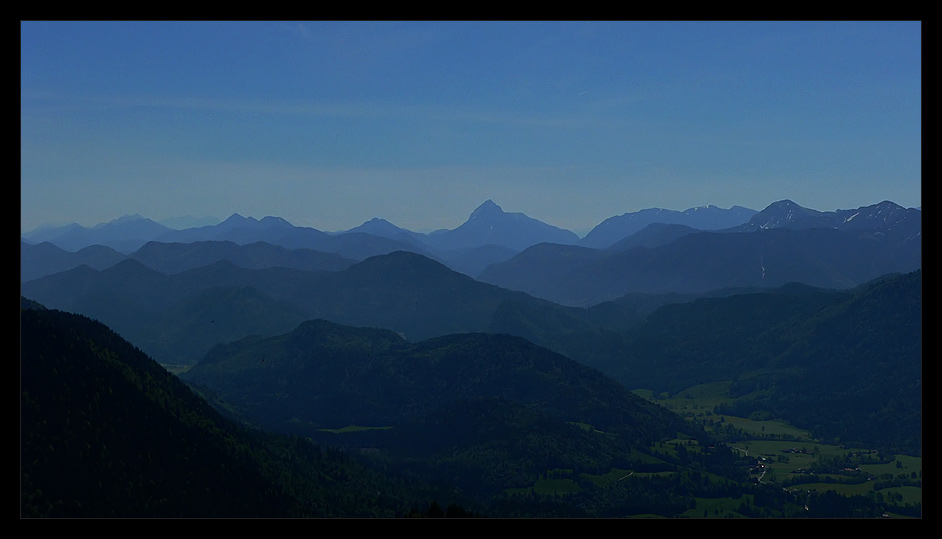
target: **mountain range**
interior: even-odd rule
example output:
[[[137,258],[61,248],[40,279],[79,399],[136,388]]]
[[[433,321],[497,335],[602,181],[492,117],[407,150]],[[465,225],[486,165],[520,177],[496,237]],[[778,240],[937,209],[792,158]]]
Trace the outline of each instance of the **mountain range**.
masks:
[[[581,240],[572,232],[546,224],[520,213],[506,213],[490,199],[473,211],[466,222],[455,229],[423,234],[401,228],[383,219],[374,218],[353,229],[336,233],[326,233],[307,227],[297,227],[280,218],[266,217],[260,220],[235,214],[219,224],[175,230],[137,215],[125,217],[90,228],[74,225],[40,229],[21,235],[21,282],[85,264],[97,270],[112,265],[123,255],[146,259],[146,253],[135,254],[149,242],[189,244],[211,242],[229,242],[239,245],[266,243],[288,249],[308,249],[332,254],[351,261],[362,261],[368,257],[400,250],[418,253],[477,279],[487,267],[504,262],[539,244],[576,245],[595,250],[623,251],[635,247],[657,247],[696,231],[754,231],[775,228],[831,228],[839,230],[881,230],[900,220],[905,222],[904,229],[919,234],[921,210],[902,208],[890,202],[854,210],[823,212],[803,208],[787,200],[775,203],[760,212],[736,206],[726,211],[711,205],[682,211],[648,209],[606,219]],[[90,246],[99,246],[93,251],[83,251]]]
[[[711,205],[687,209],[683,212],[656,208],[652,208],[608,218],[594,228],[577,243],[582,246],[594,248],[605,248],[642,230],[649,225],[656,223],[672,225],[680,225],[700,230],[717,230],[729,228],[748,222],[757,212],[740,206],[734,206],[727,210]]]
[[[22,235],[22,243],[29,245],[48,243],[68,252],[75,252],[92,245],[108,247],[126,255],[131,255],[151,242],[165,243],[230,242],[240,245],[262,242],[290,249],[311,249],[358,261],[369,257],[401,250],[418,253],[441,262],[458,271],[474,276],[490,264],[508,259],[530,245],[545,242],[575,243],[579,239],[574,233],[546,224],[520,213],[507,213],[489,199],[472,212],[467,221],[455,229],[422,234],[402,229],[383,219],[374,218],[353,229],[337,233],[327,233],[308,227],[297,227],[278,217],[252,218],[234,214],[219,224],[178,230],[174,230],[137,215],[125,217],[88,229],[76,224],[54,228],[43,228]],[[41,254],[27,253],[22,270],[21,282],[40,276],[35,268],[45,263],[32,261]],[[85,261],[79,257],[73,257],[77,266]],[[61,267],[50,262],[44,265],[54,268]]]
[[[771,205],[741,226],[715,231],[703,231],[655,223],[606,249],[593,249],[551,244],[535,245],[505,262],[490,265],[478,277],[481,281],[524,292],[565,305],[587,306],[615,299],[628,293],[702,293],[722,288],[749,286],[773,287],[795,282],[829,288],[848,288],[888,273],[912,271],[921,267],[921,210],[902,208],[888,201],[852,211],[820,212],[803,209],[788,200]]]
[[[217,345],[183,376],[190,388],[98,321],[21,301],[22,441],[21,515],[34,517],[395,516],[431,499],[454,500],[492,516],[699,516],[700,500],[749,499],[728,516],[877,516],[891,509],[919,515],[919,506],[849,495],[832,499],[750,480],[744,471],[748,461],[720,443],[735,430],[708,431],[627,391],[632,385],[654,388],[733,379],[727,398],[715,411],[740,416],[763,414],[808,424],[824,442],[874,443],[884,451],[919,451],[921,437],[921,272],[884,278],[850,291],[821,290],[799,285],[660,307],[624,335],[628,343],[606,374],[516,336],[464,332],[411,343],[390,330],[351,327],[323,320],[306,320],[291,331],[271,337],[252,336]],[[222,417],[198,396],[203,394],[236,423]],[[526,325],[540,322],[531,309]]]
[[[26,282],[20,287],[24,295],[55,308],[84,314],[102,321],[142,347],[147,353],[165,363],[195,363],[214,343],[237,339],[251,333],[270,335],[274,326],[285,332],[307,318],[324,318],[351,325],[392,328],[412,339],[423,339],[458,332],[486,331],[498,306],[507,301],[552,305],[524,294],[482,283],[421,255],[401,251],[370,258],[339,271],[293,269],[284,267],[244,268],[225,260],[167,275],[130,258],[100,272],[85,266]]]
[[[485,202],[457,229],[417,235],[377,218],[347,232],[324,233],[269,216],[260,220],[235,215],[216,225],[166,232],[173,241],[149,239],[130,252],[96,243],[73,251],[25,237],[21,240],[21,362],[42,371],[23,371],[24,446],[23,512],[36,516],[214,515],[349,516],[368,505],[372,516],[404,513],[402,502],[427,506],[429,492],[504,516],[563,516],[688,515],[694,497],[755,496],[739,515],[796,515],[809,503],[815,515],[829,515],[813,502],[748,484],[741,462],[719,443],[736,435],[735,429],[707,431],[633,395],[629,389],[652,391],[655,400],[703,385],[725,384],[714,410],[730,416],[779,419],[808,430],[821,442],[859,444],[885,451],[921,455],[921,211],[885,202],[852,210],[819,213],[784,200],[752,214],[741,224],[707,230],[678,222],[653,222],[602,247],[592,247],[558,229]],[[343,470],[344,457],[331,460],[334,474],[362,477],[351,484],[382,488],[335,491],[349,503],[324,502],[334,480],[320,476],[317,443],[363,456]],[[134,217],[84,231],[69,227],[66,238],[101,237],[124,249],[154,227]],[[194,501],[204,480],[217,482],[207,493],[225,491],[222,465],[268,500],[249,512],[254,496]],[[150,357],[178,371],[189,387],[236,423],[216,417],[200,399],[174,400],[189,391],[168,381]],[[571,473],[566,501],[533,495],[533,489],[550,475]],[[178,462],[121,442],[122,436],[190,459]],[[303,438],[252,438],[238,423]],[[601,478],[624,470],[658,473],[624,481]],[[159,474],[177,468],[186,485],[162,483]],[[188,442],[159,442],[149,433],[159,423],[159,432]],[[97,477],[100,485],[87,501],[80,485]],[[178,487],[186,493],[176,505],[166,495]],[[56,477],[67,478],[68,493],[54,485]],[[275,454],[288,456],[290,463],[274,463]],[[703,215],[730,215],[705,207]]]
[[[353,257],[359,259],[396,250],[411,250],[425,254],[453,251],[485,246],[501,246],[516,252],[540,242],[574,243],[580,240],[576,234],[542,222],[520,213],[506,213],[490,199],[473,211],[465,223],[453,230],[441,230],[426,234],[409,231],[380,218],[373,218],[354,228],[336,233],[323,232],[309,227],[297,227],[278,217],[269,216],[259,219],[234,214],[219,224],[176,230],[137,215],[127,216],[89,228],[74,224],[61,227],[44,227],[22,235],[24,241],[31,244],[49,242],[67,251],[75,251],[90,245],[104,245],[126,254],[135,251],[149,241],[168,243],[190,243],[200,241],[230,241],[240,244],[262,241],[290,248],[307,248],[349,255],[360,249],[361,253]],[[373,246],[356,247],[368,237],[373,239]]]
[[[655,223],[605,249],[543,242],[505,261],[489,265],[476,280],[416,251],[397,251],[361,260],[308,248],[289,248],[266,242],[242,244],[228,240],[170,243],[150,242],[127,257],[107,247],[87,248],[70,254],[47,243],[34,246],[21,241],[21,292],[52,307],[94,316],[130,338],[150,354],[167,363],[195,363],[216,341],[234,340],[252,332],[286,331],[307,318],[327,318],[344,324],[386,327],[418,340],[458,332],[488,331],[507,312],[541,311],[568,319],[572,328],[584,327],[580,319],[622,329],[640,318],[639,310],[620,299],[634,295],[689,297],[725,289],[774,288],[794,281],[825,288],[849,288],[888,273],[910,272],[921,267],[921,212],[885,203],[838,215],[798,210],[792,202],[775,203],[738,228],[706,232],[679,225]],[[231,218],[219,225],[230,232],[248,227],[313,234],[276,219]],[[487,251],[515,252],[498,244],[452,250],[481,265]],[[504,214],[495,204],[484,204],[468,223],[488,222]],[[826,217],[827,228],[808,227],[808,219],[819,222]],[[236,317],[232,315],[254,311],[270,315]],[[194,315],[206,317],[203,324],[188,324]],[[322,237],[352,238],[360,232]],[[370,235],[374,240],[395,241]]]
[[[901,230],[908,234],[918,233],[921,229],[921,210],[913,208],[904,208],[890,201],[884,201],[874,205],[853,209],[824,212],[802,207],[788,199],[773,203],[755,215],[746,223],[738,227],[731,227],[737,231],[753,231],[761,229],[784,228],[794,229],[829,228],[840,230],[879,230],[885,232]]]

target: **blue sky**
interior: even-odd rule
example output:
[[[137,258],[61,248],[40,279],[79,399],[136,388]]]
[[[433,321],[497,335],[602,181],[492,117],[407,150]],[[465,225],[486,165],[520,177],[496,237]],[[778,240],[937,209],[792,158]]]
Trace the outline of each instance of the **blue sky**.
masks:
[[[45,223],[92,225],[135,213],[157,220],[181,216],[278,215],[297,225],[332,231],[348,229],[377,216],[418,232],[459,226],[485,199],[582,235],[607,217],[651,207],[681,210],[700,205],[763,207],[785,197],[809,208],[830,211],[891,200],[906,207],[921,206],[921,22],[21,22],[21,227],[25,232]]]

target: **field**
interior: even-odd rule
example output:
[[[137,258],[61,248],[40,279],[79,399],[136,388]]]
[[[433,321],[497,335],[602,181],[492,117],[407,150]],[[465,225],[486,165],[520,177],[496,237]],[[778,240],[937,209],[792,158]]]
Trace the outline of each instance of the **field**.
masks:
[[[715,432],[725,434],[730,448],[755,459],[751,474],[758,482],[780,484],[785,488],[823,491],[832,490],[844,495],[871,495],[900,503],[918,504],[922,501],[921,483],[922,473],[921,457],[906,455],[882,455],[868,448],[856,448],[825,444],[815,440],[811,433],[774,418],[763,419],[738,417],[714,412],[716,406],[730,402],[727,391],[730,383],[720,382],[691,387],[674,395],[656,395],[647,390],[636,390],[635,393]],[[735,509],[744,500],[698,499],[696,509],[687,512],[690,517],[734,516]]]

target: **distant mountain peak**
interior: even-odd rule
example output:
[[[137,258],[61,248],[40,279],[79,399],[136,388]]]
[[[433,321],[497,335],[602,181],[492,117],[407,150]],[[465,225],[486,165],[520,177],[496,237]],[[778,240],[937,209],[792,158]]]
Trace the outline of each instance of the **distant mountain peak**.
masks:
[[[519,251],[535,244],[545,242],[567,244],[575,243],[579,239],[574,233],[545,223],[518,212],[505,212],[493,200],[488,199],[473,211],[467,221],[455,229],[433,233],[427,236],[433,246],[445,250],[465,249],[489,245],[496,245]]]
[[[136,214],[126,215],[118,218],[111,221],[113,223],[117,223],[137,220],[146,219],[138,213],[134,213]]]
[[[373,217],[360,225],[344,232],[348,233],[351,232],[362,232],[373,233],[377,231],[383,230],[400,229],[398,227],[387,220],[383,218]]]
[[[151,221],[137,213],[131,215],[125,215],[105,223],[100,223],[90,228],[93,230],[101,229],[107,227],[111,227],[119,225],[126,225],[126,224],[138,221]]]
[[[469,219],[475,219],[473,218],[489,215],[494,215],[504,213],[501,207],[499,206],[490,199],[488,199],[472,212]]]
[[[784,227],[791,228],[798,224],[801,228],[821,226],[826,226],[826,217],[823,212],[803,207],[787,198],[772,203],[753,217],[747,225],[763,229],[780,228]]]
[[[889,210],[906,209],[899,205],[894,202],[887,200],[885,200],[875,205],[879,209],[891,209]]]
[[[339,233],[337,234],[359,233],[363,233],[385,238],[413,243],[417,241],[421,243],[419,239],[420,235],[399,227],[386,219],[377,217],[374,217],[369,220],[354,228]]]
[[[759,229],[784,228],[795,229],[820,228],[866,230],[882,229],[884,232],[905,222],[910,223],[902,227],[908,230],[911,226],[915,231],[920,227],[921,219],[917,211],[911,212],[890,201],[884,201],[876,204],[855,209],[828,211],[821,211],[805,208],[789,200],[783,200],[771,204],[752,218],[747,224],[740,227],[740,231],[753,231]]]
[[[259,221],[260,224],[264,224],[270,226],[293,226],[292,224],[283,218],[274,216],[266,216]]]
[[[222,222],[231,224],[245,221],[245,220],[249,219],[237,213],[234,213],[224,221]]]

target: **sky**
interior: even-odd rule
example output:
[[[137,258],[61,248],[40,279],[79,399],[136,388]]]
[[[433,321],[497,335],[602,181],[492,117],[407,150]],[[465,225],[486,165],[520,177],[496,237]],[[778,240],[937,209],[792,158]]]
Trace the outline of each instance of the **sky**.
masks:
[[[91,226],[135,213],[157,221],[177,217],[279,216],[296,225],[327,231],[347,230],[375,217],[418,232],[457,227],[485,200],[491,199],[508,212],[518,212],[583,235],[606,218],[647,208],[682,210],[707,205],[761,209],[782,198],[819,211],[856,208],[889,200],[906,207],[921,207],[921,21],[855,22],[674,22],[268,21],[68,22],[21,21],[21,231],[69,223]]]

